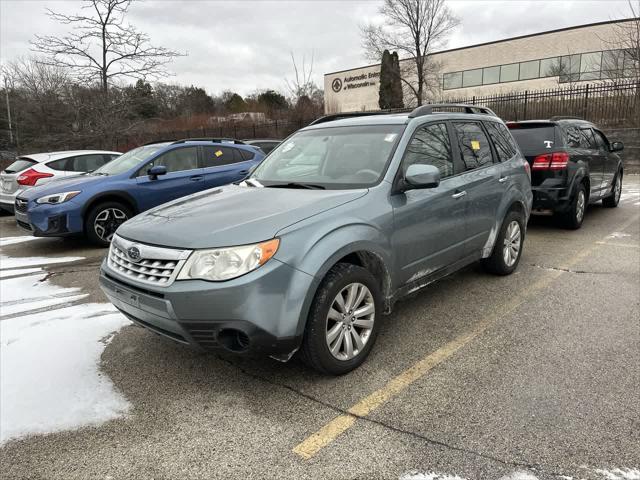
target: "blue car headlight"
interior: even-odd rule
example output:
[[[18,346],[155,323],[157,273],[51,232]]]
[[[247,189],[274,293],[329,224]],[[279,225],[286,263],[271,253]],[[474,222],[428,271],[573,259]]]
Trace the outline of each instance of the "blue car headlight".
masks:
[[[71,191],[67,192],[64,192],[47,195],[36,199],[36,204],[53,204],[53,205],[62,203],[68,201],[76,196],[82,192],[80,191]]]

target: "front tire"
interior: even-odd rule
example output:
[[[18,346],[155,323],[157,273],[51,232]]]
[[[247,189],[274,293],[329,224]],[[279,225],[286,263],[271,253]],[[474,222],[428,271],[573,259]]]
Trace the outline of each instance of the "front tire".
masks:
[[[611,195],[601,200],[604,207],[609,208],[614,208],[618,206],[620,200],[622,188],[622,183],[623,175],[622,171],[619,171],[616,176],[614,182],[612,189]]]
[[[363,363],[375,343],[383,310],[382,293],[376,279],[367,269],[351,264],[339,263],[330,270],[320,285],[311,307],[300,352],[303,361],[309,366],[322,373],[333,375],[341,375],[352,371]]]
[[[133,216],[131,210],[122,203],[113,201],[97,204],[88,214],[85,221],[85,233],[90,242],[98,246],[104,247],[108,247],[115,232],[120,225]]]
[[[516,269],[521,258],[524,240],[524,222],[521,214],[515,211],[511,211],[506,215],[495,243],[491,256],[481,261],[483,268],[489,272],[498,275],[509,275]]]

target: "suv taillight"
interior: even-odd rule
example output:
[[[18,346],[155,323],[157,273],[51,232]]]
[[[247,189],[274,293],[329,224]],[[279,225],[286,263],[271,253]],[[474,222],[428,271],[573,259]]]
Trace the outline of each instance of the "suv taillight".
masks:
[[[544,154],[536,156],[533,161],[532,166],[532,170],[561,170],[566,169],[569,159],[569,155],[565,152],[555,152],[550,154]]]
[[[39,179],[52,177],[54,175],[50,173],[39,172],[33,169],[29,169],[17,177],[17,183],[21,185],[28,186],[34,186]]]

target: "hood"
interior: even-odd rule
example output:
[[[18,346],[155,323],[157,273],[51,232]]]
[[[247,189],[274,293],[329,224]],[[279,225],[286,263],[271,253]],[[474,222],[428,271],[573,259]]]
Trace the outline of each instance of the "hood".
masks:
[[[26,189],[20,196],[29,200],[52,194],[60,193],[68,191],[81,190],[98,183],[103,182],[110,177],[102,176],[97,176],[81,174],[70,177],[55,178],[45,184],[44,185]]]
[[[193,249],[240,245],[255,243],[273,238],[283,228],[356,199],[366,194],[368,190],[310,190],[283,188],[259,188],[230,185],[225,187],[209,190],[162,205],[137,216],[123,224],[116,233],[133,241],[164,246]]]

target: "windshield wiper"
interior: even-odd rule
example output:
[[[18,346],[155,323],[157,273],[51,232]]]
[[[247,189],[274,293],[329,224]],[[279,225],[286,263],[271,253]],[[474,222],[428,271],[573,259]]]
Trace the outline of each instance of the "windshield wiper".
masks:
[[[316,184],[304,183],[292,182],[288,182],[290,183],[279,184],[265,185],[265,187],[274,188],[290,188],[311,189],[318,189],[325,190],[326,187]]]
[[[97,172],[93,171],[95,172],[89,172],[88,175],[95,176],[109,176],[109,174],[107,173],[101,172]]]

